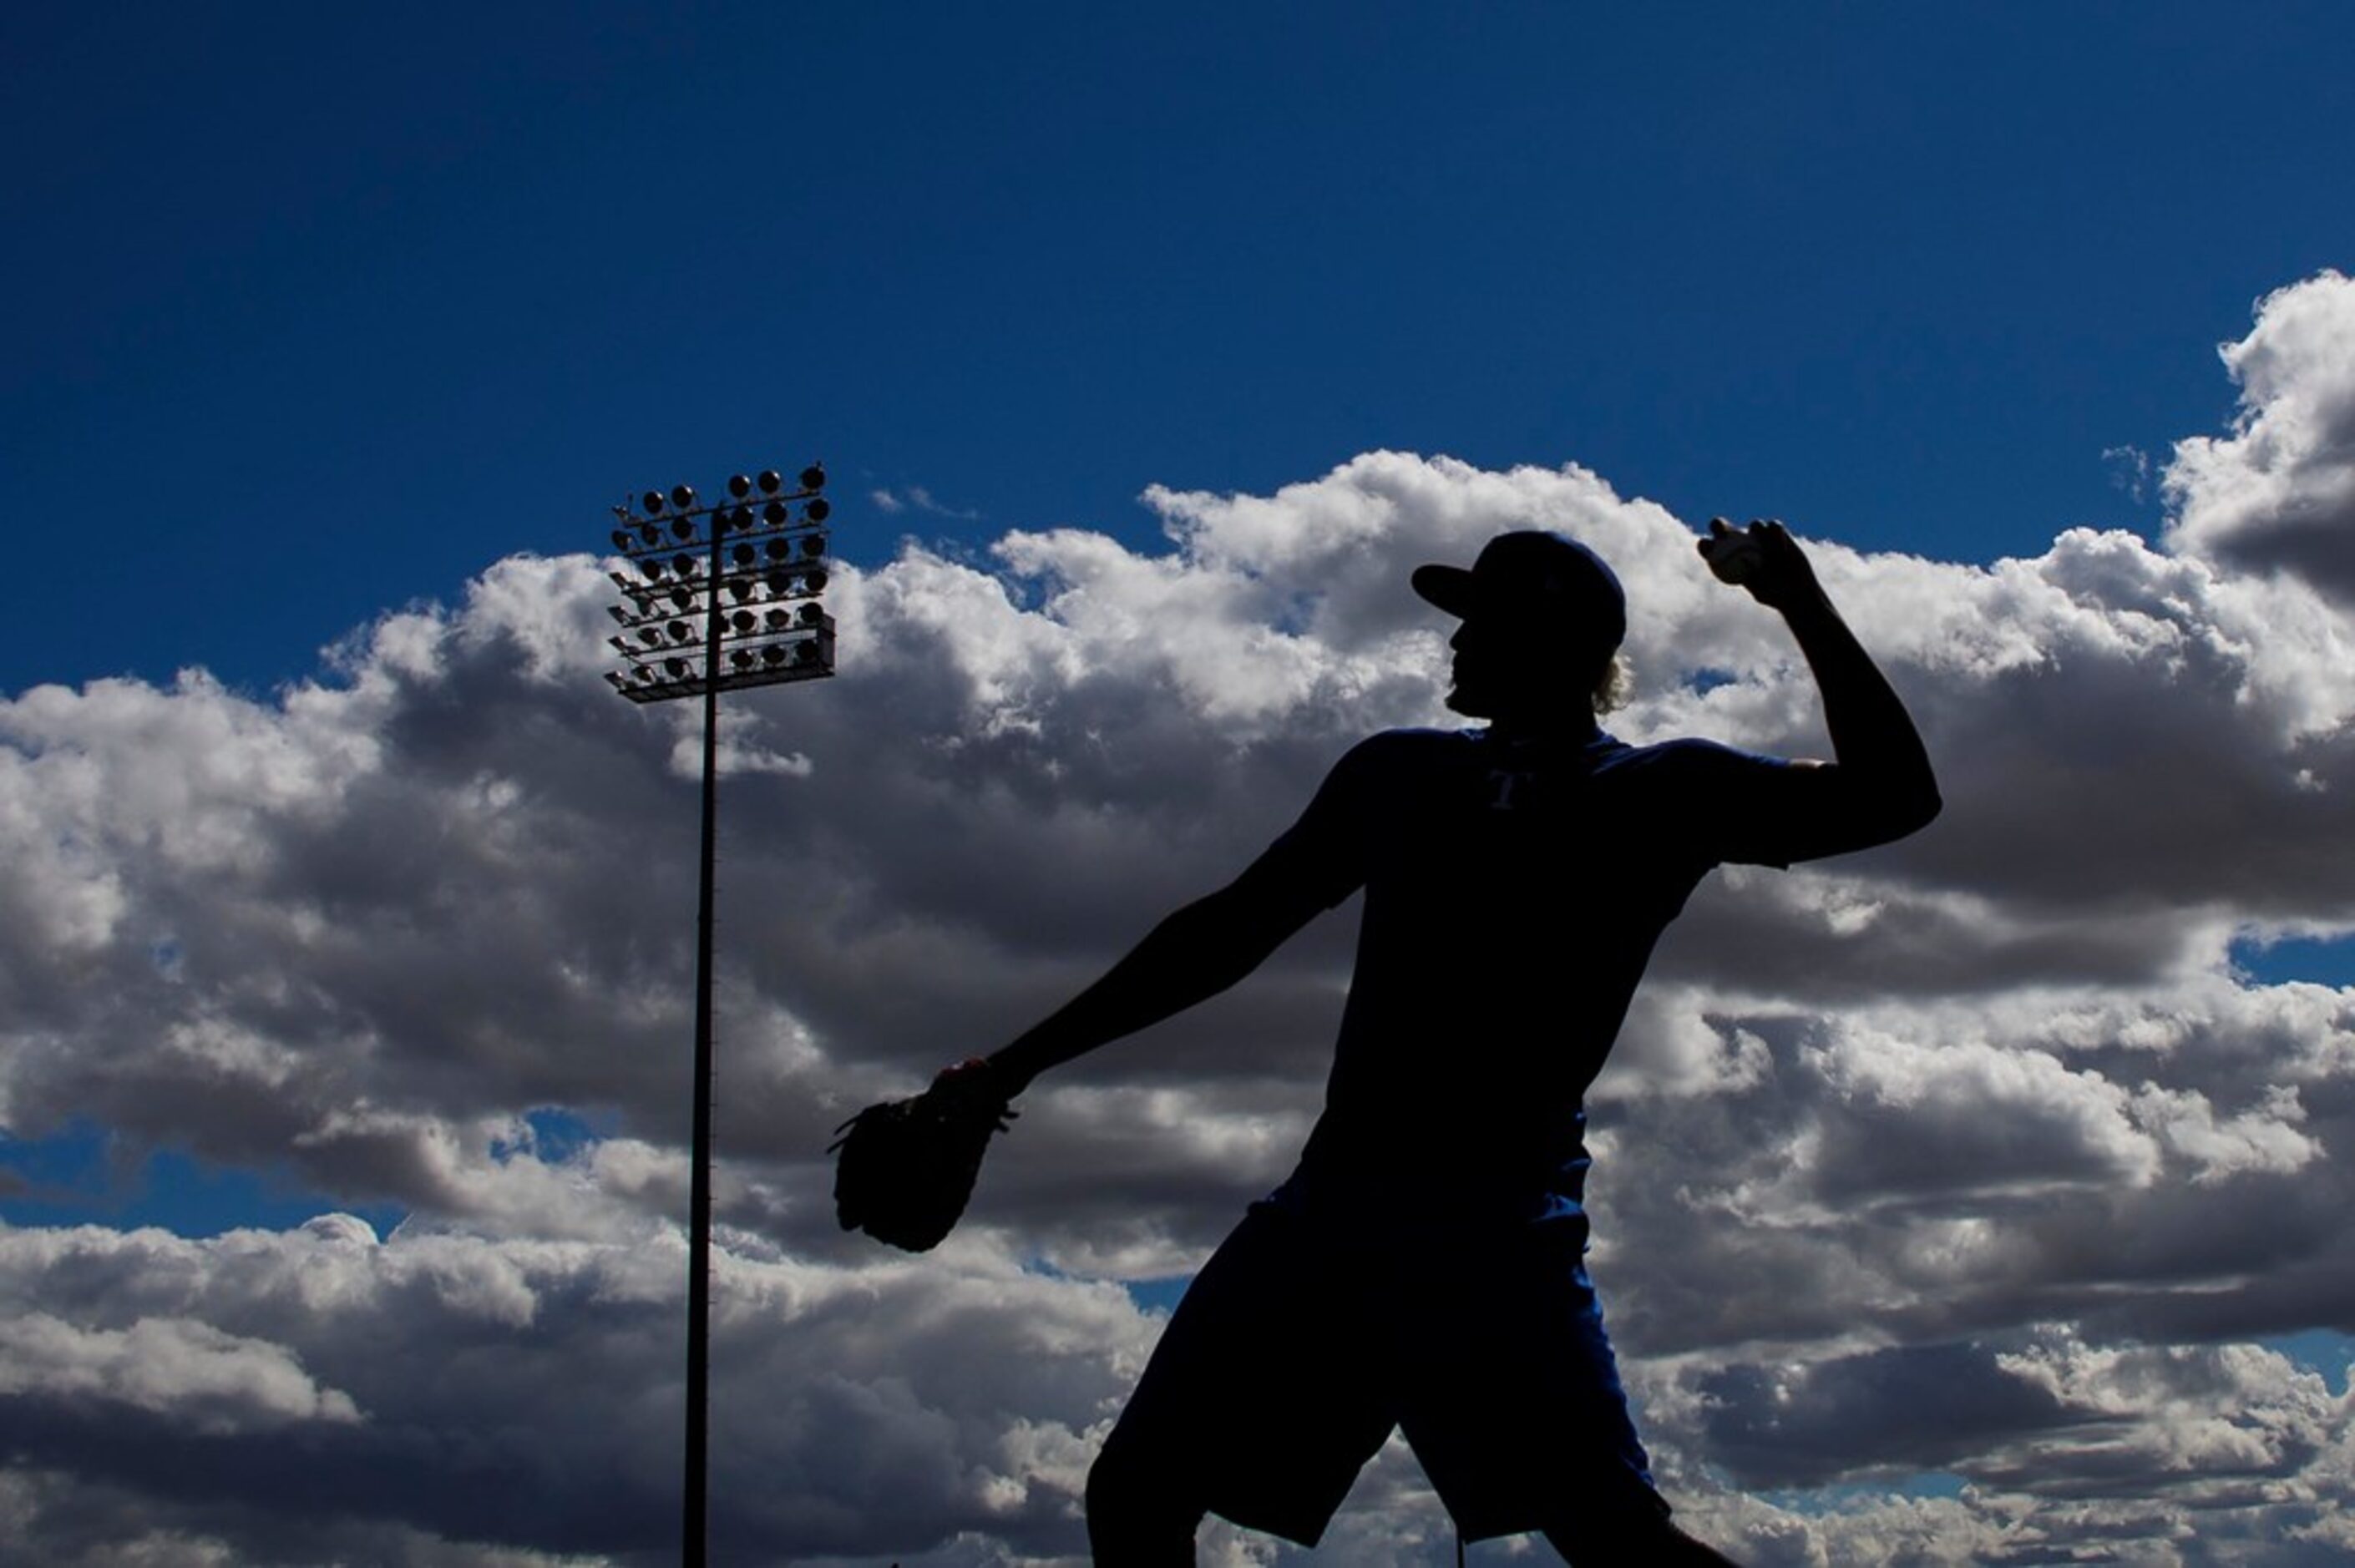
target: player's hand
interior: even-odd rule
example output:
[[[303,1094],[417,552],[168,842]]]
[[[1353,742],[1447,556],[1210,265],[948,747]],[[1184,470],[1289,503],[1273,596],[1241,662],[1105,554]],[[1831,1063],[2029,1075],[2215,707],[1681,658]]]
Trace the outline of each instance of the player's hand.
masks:
[[[1801,548],[1779,520],[1755,520],[1739,530],[1722,516],[1710,519],[1709,535],[1698,542],[1699,552],[1720,580],[1744,588],[1759,603],[1783,610],[1819,592],[1813,570]]]

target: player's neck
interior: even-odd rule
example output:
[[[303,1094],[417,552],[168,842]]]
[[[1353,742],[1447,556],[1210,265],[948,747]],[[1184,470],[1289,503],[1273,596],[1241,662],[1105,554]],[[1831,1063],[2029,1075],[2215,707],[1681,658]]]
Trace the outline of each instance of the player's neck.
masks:
[[[1487,734],[1498,741],[1582,744],[1593,740],[1599,734],[1599,724],[1591,710],[1582,709],[1530,715],[1497,715],[1489,719]]]

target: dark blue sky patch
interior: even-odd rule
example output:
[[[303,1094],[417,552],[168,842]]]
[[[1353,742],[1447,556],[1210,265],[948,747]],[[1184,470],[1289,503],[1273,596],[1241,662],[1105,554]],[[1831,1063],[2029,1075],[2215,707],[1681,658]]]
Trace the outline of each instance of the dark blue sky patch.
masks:
[[[347,1202],[305,1188],[285,1172],[228,1168],[176,1150],[133,1150],[94,1122],[80,1120],[45,1139],[0,1140],[0,1218],[16,1226],[66,1226],[94,1223],[124,1229],[154,1225],[190,1238],[208,1237],[239,1228],[289,1229],[326,1212],[355,1213],[386,1235],[405,1215],[396,1204]]]

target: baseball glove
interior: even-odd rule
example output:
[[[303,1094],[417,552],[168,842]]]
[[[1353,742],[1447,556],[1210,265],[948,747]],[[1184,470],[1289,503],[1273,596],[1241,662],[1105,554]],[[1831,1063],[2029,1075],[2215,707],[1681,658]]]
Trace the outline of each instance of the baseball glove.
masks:
[[[871,1106],[840,1125],[827,1153],[838,1155],[834,1190],[838,1221],[844,1230],[862,1230],[878,1240],[911,1252],[928,1251],[942,1241],[964,1212],[989,1140],[1017,1117],[988,1063],[975,1058],[943,1070],[922,1096]]]

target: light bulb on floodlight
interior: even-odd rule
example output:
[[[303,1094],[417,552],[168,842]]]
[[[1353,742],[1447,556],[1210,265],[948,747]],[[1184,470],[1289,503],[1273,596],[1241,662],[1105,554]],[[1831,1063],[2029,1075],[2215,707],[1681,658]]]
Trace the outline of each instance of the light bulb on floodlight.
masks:
[[[628,531],[618,529],[613,531],[611,536],[617,549],[626,552],[634,549],[636,542],[635,535]]]
[[[802,580],[805,591],[812,594],[823,592],[827,582],[827,573],[822,568],[814,568],[805,573]]]
[[[814,464],[803,470],[799,477],[801,488],[806,491],[821,490],[826,482],[826,476],[821,464]]]
[[[780,561],[789,559],[794,550],[789,540],[773,536],[765,544],[765,553],[771,560]]]
[[[804,509],[806,521],[815,524],[824,523],[830,515],[830,503],[822,497],[809,501]]]
[[[824,538],[816,535],[808,535],[802,540],[802,552],[806,558],[815,559],[823,556],[826,548],[826,542]]]
[[[780,609],[773,609],[767,611],[764,618],[765,629],[771,631],[782,631],[789,629],[792,623],[791,615],[786,610]]]
[[[731,549],[730,557],[734,564],[741,567],[749,567],[754,566],[758,558],[758,554],[751,544],[740,543]]]
[[[666,660],[663,664],[666,673],[673,680],[685,678],[688,674],[690,667],[685,659],[674,657]]]
[[[787,647],[782,643],[771,643],[762,650],[763,662],[771,665],[783,665],[787,656]]]
[[[806,627],[821,625],[825,618],[823,609],[815,602],[805,604],[798,613],[799,623]]]
[[[696,504],[697,493],[692,485],[681,484],[674,487],[670,493],[670,500],[675,507],[682,511],[692,508]]]
[[[658,580],[666,576],[666,562],[662,557],[645,557],[639,563],[642,573],[648,580]]]
[[[691,625],[684,620],[674,620],[668,622],[666,629],[674,642],[682,643],[688,641],[694,633]]]
[[[674,537],[681,542],[687,542],[694,538],[696,531],[693,521],[681,516],[674,521],[671,531]]]
[[[649,522],[640,525],[638,532],[640,537],[647,546],[659,546],[663,540],[663,533],[657,524]]]
[[[749,633],[753,630],[756,624],[755,617],[750,611],[739,609],[731,615],[730,623],[738,633]]]
[[[763,520],[771,525],[781,525],[786,522],[790,515],[789,508],[782,501],[773,500],[765,504],[762,510]]]
[[[741,499],[748,495],[751,489],[751,481],[746,476],[741,473],[730,475],[727,482],[727,487],[731,496]]]
[[[763,494],[773,495],[781,489],[783,482],[782,474],[776,470],[767,470],[761,472],[758,478],[758,487]]]
[[[650,490],[644,494],[641,500],[642,508],[648,516],[659,515],[665,510],[665,499],[661,492]]]

